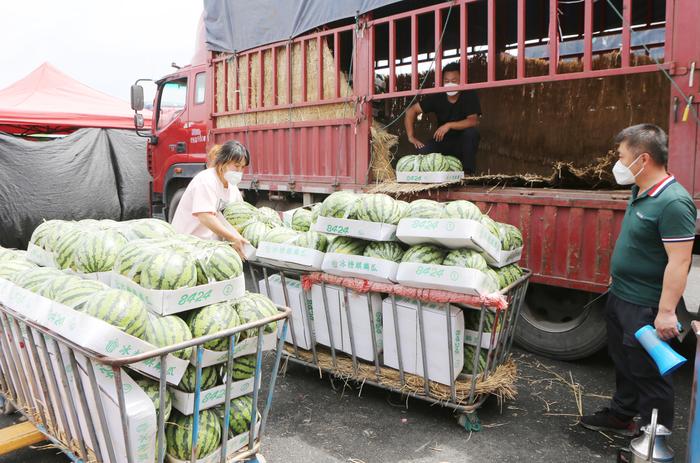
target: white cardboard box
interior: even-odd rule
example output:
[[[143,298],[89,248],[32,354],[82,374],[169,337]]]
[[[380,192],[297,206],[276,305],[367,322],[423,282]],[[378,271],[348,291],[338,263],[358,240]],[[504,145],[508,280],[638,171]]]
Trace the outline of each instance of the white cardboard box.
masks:
[[[258,337],[254,337],[239,341],[235,344],[233,358],[237,358],[247,355],[255,354],[257,350]],[[206,349],[202,349],[202,367],[210,366],[227,362],[228,358],[228,350],[224,351],[217,351]],[[275,350],[277,336],[275,332],[263,335],[262,351]],[[196,365],[197,353],[196,349],[193,349],[192,356],[190,360],[191,365]]]
[[[378,293],[359,293],[348,289],[348,300],[346,305],[343,288],[331,285],[325,285],[326,289],[328,315],[332,329],[333,341],[335,349],[352,355],[352,345],[350,337],[350,328],[352,328],[356,356],[367,361],[374,361],[374,357],[372,333],[372,321],[374,325],[374,333],[376,340],[378,354],[382,349],[382,327],[381,298]],[[314,311],[314,323],[317,343],[329,346],[331,345],[328,324],[324,309],[323,290],[321,285],[315,283],[312,287],[312,300]],[[347,313],[348,309],[350,311],[351,325],[349,324]],[[371,319],[370,316],[370,303],[371,305]]]
[[[224,403],[226,385],[222,384],[209,389],[200,391],[200,411],[214,407],[220,404]],[[194,411],[195,397],[195,393],[189,393],[172,388],[169,388],[172,398],[172,403],[174,408],[186,415],[192,415]],[[231,382],[230,398],[233,399],[253,392],[254,381],[254,377],[244,380]]]
[[[245,243],[243,247],[243,254],[246,260],[249,261],[255,261],[256,257],[257,249],[249,243]]]
[[[57,268],[58,266],[52,253],[47,251],[36,245],[29,242],[27,250],[27,259],[36,264],[40,266],[47,267],[53,267]]]
[[[397,225],[351,219],[333,218],[319,216],[313,227],[314,231],[330,234],[358,238],[373,241],[390,241],[395,240]]]
[[[478,340],[479,332],[474,330],[465,329],[464,336],[465,345],[466,344],[474,346],[478,345]],[[481,345],[482,349],[489,349],[491,346],[491,338],[494,334],[491,332],[484,332],[482,338]],[[497,346],[500,335],[500,330],[495,333],[495,338],[493,342],[494,349]]]
[[[402,183],[440,183],[458,181],[465,177],[463,171],[454,172],[450,171],[451,172],[396,172],[397,182]]]
[[[514,250],[499,250],[495,256],[490,255],[486,253],[483,254],[488,264],[493,267],[500,268],[510,264],[516,263],[520,261],[522,257],[523,247],[521,247]]]
[[[290,321],[294,331],[294,335],[298,347],[307,350],[311,348],[312,342],[312,336],[309,329],[309,322],[311,322],[311,327],[313,330],[313,310],[311,300],[307,298],[303,290],[299,281],[291,278],[285,278],[289,303],[288,305],[292,312]],[[268,297],[276,304],[282,306],[286,306],[280,274],[275,274],[268,277],[271,291],[267,289],[265,278],[259,281],[260,292]],[[285,342],[293,344],[292,330],[290,327],[287,331]],[[283,324],[279,323],[279,335],[280,337]]]
[[[245,294],[245,279],[244,275],[228,280],[173,290],[158,290],[143,288],[130,279],[113,271],[111,281],[111,287],[127,291],[140,298],[151,312],[164,316],[178,313],[224,301],[238,298]]]
[[[396,273],[398,269],[398,263],[392,261],[370,257],[333,253],[326,253],[322,266],[322,270],[326,273],[346,277],[353,277],[387,283],[396,281]]]
[[[451,347],[453,359],[453,376],[455,380],[464,367],[463,346],[463,334],[464,318],[462,310],[449,304],[422,303],[422,309],[427,363],[427,374],[429,379],[450,386],[448,335],[446,314],[449,307],[452,337]],[[424,372],[417,306],[415,302],[400,298],[396,298],[398,328],[400,342],[402,365],[405,372],[423,376]],[[391,298],[383,300],[384,363],[389,367],[399,369],[398,353]]]
[[[438,289],[479,296],[488,294],[498,291],[496,284],[487,274],[475,269],[458,267],[429,264],[402,262],[399,266],[397,273],[397,279],[400,284],[419,288]]]
[[[280,244],[263,241],[259,243],[256,256],[257,260],[275,265],[292,269],[307,270],[320,270],[323,263],[324,253],[313,249],[286,244]]]

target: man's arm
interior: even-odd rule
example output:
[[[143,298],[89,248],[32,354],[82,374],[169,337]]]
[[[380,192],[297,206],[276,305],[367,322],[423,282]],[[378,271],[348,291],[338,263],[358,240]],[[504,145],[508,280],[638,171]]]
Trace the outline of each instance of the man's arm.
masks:
[[[463,130],[471,127],[475,127],[479,125],[479,117],[477,114],[473,114],[462,120],[451,122],[444,124],[436,130],[434,136],[435,140],[440,141],[444,138],[445,134],[450,130]]]
[[[414,126],[416,119],[419,114],[424,113],[419,103],[414,103],[407,111],[405,116],[404,123],[408,140],[418,149],[423,148],[424,144],[414,136]]]
[[[214,213],[206,212],[203,212],[194,214],[200,222],[202,224],[218,236],[229,242],[243,259],[243,245],[249,241],[244,238],[235,230],[230,230],[225,227]]]
[[[659,304],[659,310],[654,324],[660,339],[667,340],[679,335],[677,327],[676,307],[685,289],[688,273],[692,258],[693,241],[692,241],[672,242],[665,242],[664,245],[668,258],[668,263],[664,273],[662,294]]]

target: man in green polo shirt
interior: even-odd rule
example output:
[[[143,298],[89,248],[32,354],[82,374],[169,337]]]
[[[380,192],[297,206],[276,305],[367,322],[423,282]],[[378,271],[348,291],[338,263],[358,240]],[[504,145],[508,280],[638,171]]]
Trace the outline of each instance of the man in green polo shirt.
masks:
[[[676,309],[684,291],[691,262],[697,212],[690,195],[667,170],[667,137],[663,130],[652,124],[641,124],[626,128],[616,137],[619,159],[613,170],[617,183],[632,186],[631,195],[611,262],[612,283],[606,306],[608,349],[615,366],[616,389],[610,405],[592,415],[582,417],[581,424],[586,428],[632,436],[639,432],[634,417],[641,415],[640,426],[648,425],[653,408],[659,409],[658,422],[671,430],[673,425],[674,405],[674,393],[671,378],[661,376],[656,365],[634,336],[638,329],[647,324],[654,326],[660,338],[668,340],[678,335]]]

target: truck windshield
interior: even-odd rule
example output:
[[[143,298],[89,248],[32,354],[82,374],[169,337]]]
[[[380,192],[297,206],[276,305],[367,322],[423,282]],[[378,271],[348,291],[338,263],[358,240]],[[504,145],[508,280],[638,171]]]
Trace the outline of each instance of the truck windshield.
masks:
[[[166,82],[163,86],[160,95],[158,110],[157,128],[161,130],[181,114],[185,107],[187,92],[187,78],[180,79]]]

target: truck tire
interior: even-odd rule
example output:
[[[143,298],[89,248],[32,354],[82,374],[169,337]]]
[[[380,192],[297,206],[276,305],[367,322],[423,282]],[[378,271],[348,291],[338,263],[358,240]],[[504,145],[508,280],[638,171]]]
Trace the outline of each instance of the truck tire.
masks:
[[[176,211],[180,201],[186,190],[186,188],[180,188],[174,193],[168,204],[167,211],[167,218],[169,223],[172,223]]]
[[[526,350],[552,359],[568,361],[580,359],[592,355],[604,347],[607,341],[604,314],[605,296],[584,309],[584,307],[599,295],[591,293],[550,286],[531,284],[522,307],[515,334],[515,341]]]

